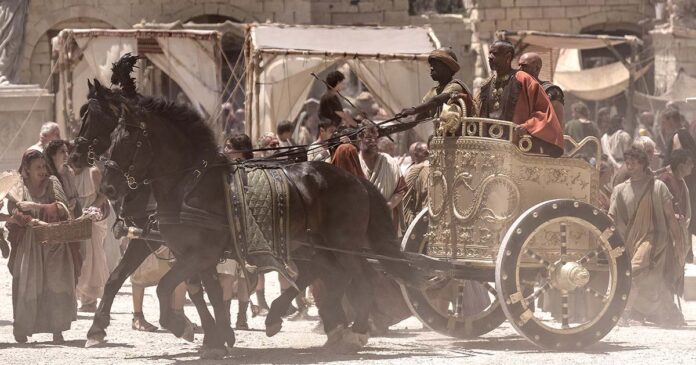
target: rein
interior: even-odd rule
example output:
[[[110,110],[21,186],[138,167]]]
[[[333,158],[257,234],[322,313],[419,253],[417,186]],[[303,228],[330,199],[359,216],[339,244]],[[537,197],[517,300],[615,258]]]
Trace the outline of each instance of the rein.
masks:
[[[393,118],[370,125],[364,125],[352,132],[331,138],[327,141],[318,144],[283,147],[270,147],[246,150],[241,150],[240,152],[252,152],[283,151],[270,156],[250,159],[242,161],[229,161],[211,164],[206,160],[202,160],[199,165],[189,167],[155,177],[146,177],[140,182],[132,175],[135,170],[135,163],[141,148],[143,147],[143,139],[150,145],[149,138],[150,134],[145,123],[130,123],[125,120],[125,107],[122,103],[119,114],[115,105],[111,108],[118,117],[117,127],[133,127],[140,131],[137,138],[136,146],[127,169],[123,170],[116,162],[108,158],[104,159],[106,169],[111,169],[124,176],[129,189],[136,190],[143,185],[148,185],[157,180],[193,171],[194,181],[201,177],[206,170],[218,167],[243,167],[270,162],[289,161],[296,157],[302,156],[312,151],[323,148],[332,148],[343,143],[340,139],[344,137],[352,138],[362,133],[365,129],[375,127],[379,128],[383,124],[395,121],[400,121],[399,117]],[[88,148],[88,165],[93,166],[97,158],[94,148],[99,144],[99,139],[95,138],[91,143],[85,138],[80,135],[84,133],[86,113],[82,116],[83,122],[75,142],[77,146],[89,143]],[[424,119],[414,124],[419,124],[430,119]]]

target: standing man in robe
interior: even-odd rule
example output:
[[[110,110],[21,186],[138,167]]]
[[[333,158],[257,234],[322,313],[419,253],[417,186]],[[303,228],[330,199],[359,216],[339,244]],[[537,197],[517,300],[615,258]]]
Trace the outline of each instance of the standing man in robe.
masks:
[[[414,143],[410,152],[412,164],[406,171],[405,178],[407,189],[403,201],[404,221],[407,228],[414,219],[426,205],[428,194],[428,182],[430,169],[430,165],[428,160],[429,154],[427,143],[422,142]]]
[[[633,275],[631,291],[624,316],[625,320],[646,320],[661,326],[676,326],[682,323],[680,313],[674,302],[666,275],[668,266],[672,264],[669,259],[671,241],[678,247],[685,247],[685,238],[680,227],[673,208],[673,197],[665,183],[655,178],[649,168],[647,154],[643,151],[633,147],[624,154],[624,161],[630,178],[614,188],[611,198],[609,214],[616,224],[616,228],[624,239],[627,251],[630,258]]]
[[[564,126],[564,94],[561,88],[550,81],[542,81],[539,79],[539,75],[542,68],[542,58],[536,53],[530,52],[522,55],[518,61],[519,70],[526,72],[532,76],[537,82],[539,82],[548,96],[561,126]]]
[[[532,141],[529,152],[545,154],[556,158],[563,154],[564,141],[562,128],[548,96],[538,81],[528,74],[512,68],[511,63],[514,57],[514,46],[507,41],[497,40],[491,45],[488,60],[494,75],[482,85],[481,89],[475,100],[478,107],[480,117],[496,119],[512,122],[517,125],[513,141],[515,144],[528,133]]]

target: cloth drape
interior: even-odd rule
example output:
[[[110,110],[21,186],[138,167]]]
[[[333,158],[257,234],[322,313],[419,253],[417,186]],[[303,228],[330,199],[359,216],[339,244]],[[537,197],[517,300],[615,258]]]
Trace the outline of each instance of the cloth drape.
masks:
[[[156,39],[163,53],[146,53],[147,58],[149,59],[179,85],[189,99],[193,102],[195,107],[209,116],[215,115],[220,101],[221,86],[218,75],[219,67],[215,57],[214,46],[213,42],[185,38],[165,37]]]
[[[251,123],[247,123],[253,140],[257,140],[263,132],[274,131],[278,122],[284,120],[292,120],[299,114],[315,80],[310,73],[317,74],[338,64],[346,62],[375,98],[378,104],[389,114],[393,114],[405,107],[419,104],[422,97],[434,84],[429,75],[429,66],[425,60],[414,60],[394,59],[390,60],[371,58],[348,58],[329,56],[288,55],[284,56],[266,54],[262,56],[260,73],[253,77],[258,89],[258,100],[251,99]],[[432,133],[432,124],[424,123],[415,128],[416,133],[424,140]]]

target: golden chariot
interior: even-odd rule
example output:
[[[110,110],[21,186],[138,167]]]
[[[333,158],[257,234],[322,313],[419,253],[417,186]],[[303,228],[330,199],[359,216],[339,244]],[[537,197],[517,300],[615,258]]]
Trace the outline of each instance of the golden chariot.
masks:
[[[573,148],[563,157],[553,158],[528,152],[534,141],[528,136],[513,140],[513,123],[498,120],[460,117],[461,137],[434,136],[430,144],[429,206],[416,217],[403,238],[402,249],[413,257],[419,257],[421,267],[429,268],[432,275],[424,289],[401,286],[405,297],[413,313],[429,328],[447,335],[466,338],[482,335],[496,328],[507,319],[519,333],[538,346],[556,350],[579,349],[599,341],[618,323],[626,304],[631,284],[631,268],[621,239],[608,215],[597,206],[599,171],[584,160],[573,156],[583,147],[599,148],[597,138],[590,137],[578,143],[566,137]]]

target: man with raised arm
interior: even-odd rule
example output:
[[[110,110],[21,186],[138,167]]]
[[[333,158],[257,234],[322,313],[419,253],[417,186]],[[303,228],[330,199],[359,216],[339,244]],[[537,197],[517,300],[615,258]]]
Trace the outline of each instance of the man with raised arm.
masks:
[[[423,103],[417,106],[404,109],[395,116],[398,117],[405,117],[415,115],[416,117],[415,121],[396,124],[396,125],[384,128],[381,128],[380,135],[391,134],[411,128],[425,118],[438,117],[442,111],[442,106],[446,103],[454,96],[462,97],[466,104],[468,114],[473,116],[473,104],[470,91],[463,82],[454,78],[455,73],[460,69],[455,53],[450,48],[442,48],[432,51],[429,55],[428,60],[430,67],[430,75],[433,80],[437,82],[437,85],[430,89],[423,99]]]
[[[527,134],[531,135],[532,143],[530,152],[545,154],[554,157],[560,157],[563,152],[563,130],[549,98],[543,88],[535,78],[525,72],[519,72],[511,66],[515,51],[513,45],[507,41],[497,40],[491,45],[488,60],[494,75],[482,85],[481,89],[475,100],[478,107],[480,117],[496,119],[513,122],[516,126],[514,143]]]

